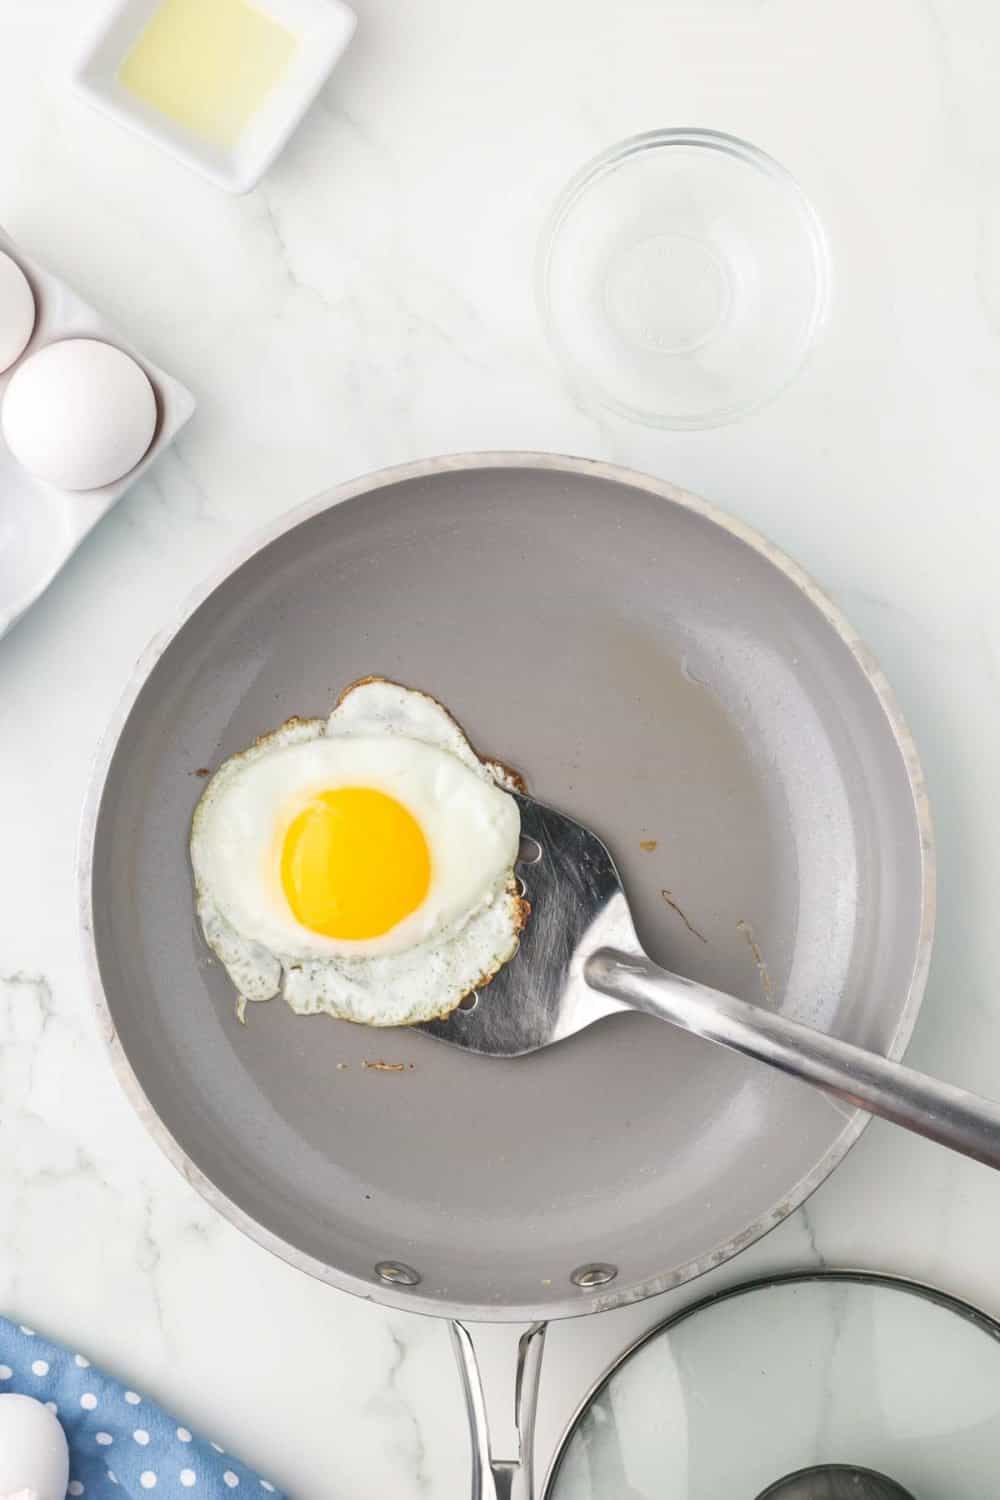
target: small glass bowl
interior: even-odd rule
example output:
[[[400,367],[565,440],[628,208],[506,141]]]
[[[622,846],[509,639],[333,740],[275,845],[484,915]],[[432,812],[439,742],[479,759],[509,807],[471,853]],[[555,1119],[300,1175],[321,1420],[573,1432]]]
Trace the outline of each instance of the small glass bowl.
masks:
[[[554,350],[582,391],[621,415],[654,426],[683,429],[707,428],[732,421],[777,395],[800,369],[824,320],[831,290],[827,241],[817,215],[791,175],[773,159],[746,142],[718,132],[686,128],[655,131],[628,139],[599,155],[571,180],[555,205],[538,252],[537,293],[541,318]]]

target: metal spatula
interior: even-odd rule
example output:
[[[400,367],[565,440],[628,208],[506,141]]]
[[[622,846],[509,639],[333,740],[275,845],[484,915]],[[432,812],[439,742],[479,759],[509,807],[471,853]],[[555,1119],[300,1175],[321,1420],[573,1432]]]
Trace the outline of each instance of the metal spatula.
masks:
[[[656,1017],[804,1080],[849,1105],[859,1107],[989,1165],[1000,1169],[1000,1105],[770,1011],[660,969],[641,949],[621,881],[608,849],[595,834],[569,817],[520,794],[522,841],[517,870],[533,909],[517,954],[470,1005],[422,1028],[438,1039],[466,1049],[500,1057],[519,1057],[566,1038],[610,1014],[631,1009]]]

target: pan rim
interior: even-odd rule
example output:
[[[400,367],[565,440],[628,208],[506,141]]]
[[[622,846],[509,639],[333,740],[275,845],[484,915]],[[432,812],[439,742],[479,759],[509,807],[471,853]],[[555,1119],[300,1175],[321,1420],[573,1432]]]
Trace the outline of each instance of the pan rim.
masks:
[[[784,575],[819,613],[852,656],[876,698],[898,748],[909,787],[920,848],[920,925],[906,996],[887,1056],[896,1061],[903,1056],[912,1034],[926,989],[936,917],[936,865],[933,829],[925,779],[916,746],[894,692],[874,656],[841,611],[805,569],[755,529],[699,497],[659,478],[602,460],[526,450],[487,450],[424,458],[347,480],[301,503],[255,531],[186,596],[165,627],[159,631],[138,658],[95,752],[80,822],[76,874],[78,908],[86,984],[115,1076],[149,1134],[186,1181],[236,1228],[287,1263],[321,1281],[360,1298],[405,1311],[484,1322],[517,1323],[568,1318],[618,1308],[677,1288],[716,1268],[764,1236],[802,1205],[841,1163],[872,1118],[857,1109],[822,1157],[791,1191],[737,1235],[682,1266],[630,1285],[586,1291],[544,1302],[507,1306],[454,1303],[425,1296],[418,1290],[375,1283],[346,1272],[302,1250],[263,1225],[215,1185],[192,1160],[155,1111],[119,1039],[102,984],[93,920],[93,867],[96,836],[107,778],[121,735],[138,698],[160,658],[198,608],[243,565],[290,530],[331,508],[388,486],[441,474],[481,470],[528,469],[595,478],[650,493],[702,518],[750,548]]]

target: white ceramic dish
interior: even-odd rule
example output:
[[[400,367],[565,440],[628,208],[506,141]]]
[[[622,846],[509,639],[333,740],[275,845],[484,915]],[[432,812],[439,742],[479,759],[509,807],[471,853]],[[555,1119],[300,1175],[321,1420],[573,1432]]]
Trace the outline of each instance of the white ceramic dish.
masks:
[[[157,428],[151,445],[141,462],[117,483],[86,492],[65,492],[33,477],[17,463],[0,437],[0,634],[1,638],[48,586],[83,539],[179,432],[194,411],[195,400],[185,387],[142,356],[114,327],[70,288],[28,257],[0,228],[0,247],[21,267],[31,286],[37,308],[33,334],[21,358],[0,376],[0,404],[9,379],[25,358],[56,340],[74,337],[94,337],[120,348],[135,359],[152,383],[157,403]]]
[[[279,22],[300,39],[300,45],[284,73],[233,147],[227,148],[205,142],[129,92],[117,77],[124,59],[157,8],[160,0],[108,0],[94,6],[95,16],[72,73],[75,86],[92,105],[163,148],[228,191],[240,193],[250,191],[285,146],[353,36],[358,19],[344,0],[254,0],[255,7]]]

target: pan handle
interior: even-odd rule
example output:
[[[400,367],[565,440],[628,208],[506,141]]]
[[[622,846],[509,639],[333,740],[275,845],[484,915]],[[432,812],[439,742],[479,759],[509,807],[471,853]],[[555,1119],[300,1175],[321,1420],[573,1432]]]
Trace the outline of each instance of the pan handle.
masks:
[[[547,1325],[543,1322],[534,1323],[519,1337],[513,1407],[517,1451],[508,1458],[495,1457],[483,1384],[473,1336],[463,1323],[456,1321],[451,1324],[452,1337],[462,1377],[472,1441],[472,1500],[534,1500],[533,1475],[534,1428],[540,1375]]]
[[[646,957],[605,948],[590,953],[585,964],[586,981],[599,991],[624,1002],[643,1013],[670,1022],[698,1036],[758,1060],[809,1083],[850,1106],[861,1108],[996,1169],[1000,1169],[1000,1104],[924,1074],[781,1015],[661,970]]]

